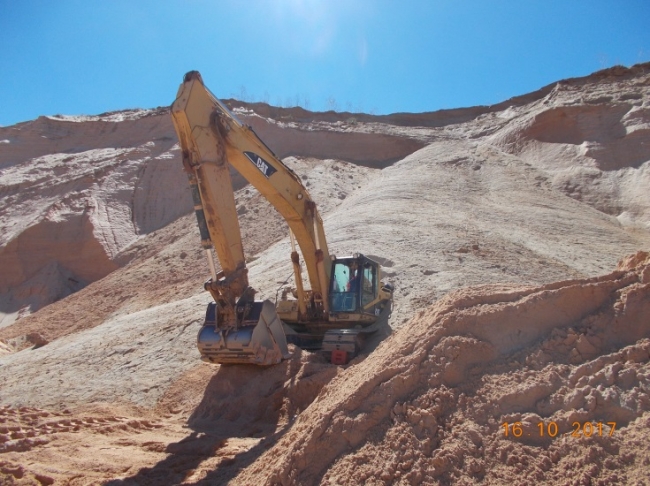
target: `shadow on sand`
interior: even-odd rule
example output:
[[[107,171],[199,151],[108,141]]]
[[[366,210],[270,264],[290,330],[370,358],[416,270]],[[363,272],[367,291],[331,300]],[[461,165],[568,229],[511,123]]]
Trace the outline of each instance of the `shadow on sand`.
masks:
[[[131,477],[107,482],[108,486],[137,486],[168,484],[178,484],[188,480],[189,484],[226,484],[270,448],[286,433],[295,417],[310,405],[322,389],[337,373],[337,367],[328,363],[320,353],[310,353],[295,349],[293,357],[277,365],[262,367],[251,365],[221,365],[209,381],[201,401],[188,419],[189,435],[180,441],[166,446],[163,451],[170,454],[151,468],[143,468]],[[363,353],[353,361],[361,362],[392,332],[387,323],[365,343]],[[208,474],[195,480],[189,479],[200,466]],[[209,458],[210,464],[201,466]],[[158,443],[151,446],[153,451]]]
[[[201,402],[188,419],[189,435],[180,441],[167,445],[164,450],[169,455],[152,467],[140,469],[136,474],[128,478],[111,480],[104,484],[111,486],[139,486],[183,483],[206,459],[215,458],[214,470],[192,484],[225,484],[238,475],[240,471],[252,463],[267,449],[272,446],[281,438],[291,425],[289,419],[300,411],[287,403],[286,396],[289,390],[298,384],[297,374],[302,370],[304,375],[304,363],[294,358],[277,365],[263,368],[253,365],[221,365],[208,383]],[[218,460],[220,449],[224,448],[230,439],[235,438],[254,445],[237,454],[226,453]],[[313,363],[315,372],[329,364]]]

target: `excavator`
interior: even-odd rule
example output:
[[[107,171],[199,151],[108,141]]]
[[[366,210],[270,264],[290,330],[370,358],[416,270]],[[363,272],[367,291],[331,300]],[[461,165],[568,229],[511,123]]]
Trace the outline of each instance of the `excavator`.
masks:
[[[345,364],[360,352],[366,337],[387,325],[392,308],[393,286],[380,282],[381,264],[360,253],[338,258],[329,254],[322,219],[314,202],[298,176],[278,158],[250,127],[242,123],[206,88],[198,70],[186,74],[171,108],[171,114],[182,152],[182,164],[188,178],[203,249],[206,253],[210,276],[203,286],[215,300],[208,304],[204,322],[198,334],[197,344],[203,361],[220,364],[241,364],[272,365],[290,357],[288,343],[310,351],[321,350],[333,364]],[[288,224],[295,287],[285,288],[279,301],[255,300],[255,290],[250,287],[230,170],[231,166],[268,200]],[[303,268],[298,249],[302,254],[309,286],[303,280]],[[221,269],[218,273],[213,254],[218,258]]]

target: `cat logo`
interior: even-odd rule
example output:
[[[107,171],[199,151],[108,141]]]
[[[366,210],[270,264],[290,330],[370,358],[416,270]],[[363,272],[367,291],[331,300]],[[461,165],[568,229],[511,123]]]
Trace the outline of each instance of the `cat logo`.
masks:
[[[247,158],[257,167],[264,176],[268,178],[272,175],[277,171],[274,167],[258,155],[252,152],[245,151],[244,153]]]

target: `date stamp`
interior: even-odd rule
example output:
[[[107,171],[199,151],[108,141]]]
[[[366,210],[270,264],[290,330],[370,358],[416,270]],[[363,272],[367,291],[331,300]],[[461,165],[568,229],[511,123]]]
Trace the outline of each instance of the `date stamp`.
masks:
[[[515,423],[504,422],[501,426],[503,429],[504,437],[513,437],[515,438],[536,436],[537,437],[549,437],[553,438],[559,436],[584,437],[601,436],[613,436],[616,426],[616,422],[572,422],[572,430],[566,431],[562,431],[556,422],[551,421],[547,423],[541,422],[536,424],[537,426],[528,431],[521,422],[513,422]]]

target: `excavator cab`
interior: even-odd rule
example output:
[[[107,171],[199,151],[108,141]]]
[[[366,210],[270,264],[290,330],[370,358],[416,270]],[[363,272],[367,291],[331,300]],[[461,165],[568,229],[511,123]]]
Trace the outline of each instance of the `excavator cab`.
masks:
[[[357,355],[363,346],[367,336],[386,325],[391,312],[393,287],[389,284],[383,285],[380,281],[380,264],[361,254],[354,254],[353,256],[333,259],[329,292],[330,322],[349,323],[347,326],[328,330],[323,337],[322,350],[333,364],[345,364],[353,357]]]
[[[331,313],[374,313],[374,303],[377,299],[379,288],[379,264],[361,254],[356,254],[351,257],[338,258],[332,262],[331,280],[329,296]]]

